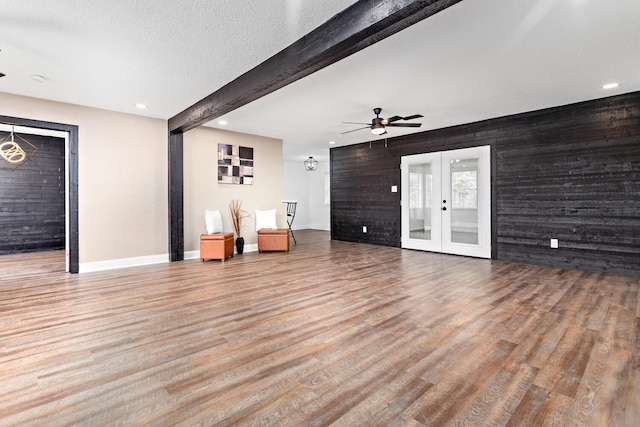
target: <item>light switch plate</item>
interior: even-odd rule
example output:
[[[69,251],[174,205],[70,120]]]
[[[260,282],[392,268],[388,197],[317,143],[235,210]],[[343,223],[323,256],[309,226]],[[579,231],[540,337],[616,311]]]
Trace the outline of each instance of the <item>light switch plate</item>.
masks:
[[[396,193],[397,193],[398,189],[397,186],[393,185],[395,186],[391,186],[391,192]]]

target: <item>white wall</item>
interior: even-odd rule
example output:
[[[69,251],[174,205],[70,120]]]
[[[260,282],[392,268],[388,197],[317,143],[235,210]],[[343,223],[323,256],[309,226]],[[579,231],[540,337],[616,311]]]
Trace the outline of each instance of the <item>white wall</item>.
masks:
[[[283,198],[287,200],[294,200],[298,201],[296,215],[292,229],[305,229],[310,228],[310,216],[308,199],[309,197],[309,172],[306,172],[302,162],[294,161],[283,161]]]
[[[320,230],[330,230],[330,204],[325,203],[325,176],[329,171],[329,160],[319,162],[317,171],[309,172],[309,188],[310,228]]]
[[[303,161],[283,161],[283,177],[284,199],[298,201],[296,215],[292,229],[305,229],[330,230],[330,205],[325,203],[325,175],[329,170],[329,161],[319,161],[318,170],[311,172],[305,171]]]

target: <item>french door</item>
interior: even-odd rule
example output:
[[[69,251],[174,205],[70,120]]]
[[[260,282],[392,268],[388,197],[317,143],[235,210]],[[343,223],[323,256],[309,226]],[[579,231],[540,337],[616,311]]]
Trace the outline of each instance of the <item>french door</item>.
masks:
[[[401,170],[402,227],[401,246],[405,248],[487,258],[491,257],[491,215],[490,192],[490,145],[472,148],[405,156],[401,160]]]

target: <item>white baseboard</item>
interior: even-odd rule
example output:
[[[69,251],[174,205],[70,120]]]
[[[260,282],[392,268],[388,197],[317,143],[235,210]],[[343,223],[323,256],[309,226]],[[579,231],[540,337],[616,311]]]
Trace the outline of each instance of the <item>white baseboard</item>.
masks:
[[[320,225],[315,225],[311,224],[313,225],[307,225],[293,226],[292,229],[294,232],[298,230],[313,230],[330,231],[330,226]]]
[[[312,225],[308,227],[305,229],[324,231],[330,231],[330,226],[316,225]]]
[[[194,251],[189,251],[184,253],[184,259],[186,260],[195,259],[199,259],[200,257],[200,253],[199,249]],[[255,244],[251,244],[249,245],[245,244],[243,252],[247,253],[252,252],[257,252],[258,250],[257,243]],[[235,250],[234,252],[234,256],[236,254]]]
[[[245,245],[244,248],[244,252],[257,252],[258,250],[258,246],[256,242],[255,244]]]
[[[84,273],[102,271],[114,269],[131,267],[165,263],[169,262],[169,258],[168,254],[164,254],[160,255],[156,255],[109,260],[93,262],[79,263],[79,273]]]
[[[161,255],[156,255],[118,259],[94,262],[80,263],[79,268],[79,273],[85,273],[103,271],[115,269],[141,266],[165,263],[169,263],[169,258],[168,254],[163,254]],[[199,259],[200,255],[200,250],[190,251],[184,253],[184,260]],[[257,242],[256,244],[244,245],[244,252],[258,252]]]

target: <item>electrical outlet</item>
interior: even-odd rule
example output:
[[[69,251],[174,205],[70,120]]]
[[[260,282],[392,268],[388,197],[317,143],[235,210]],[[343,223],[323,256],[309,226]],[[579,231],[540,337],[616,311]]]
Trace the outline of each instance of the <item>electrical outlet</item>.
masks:
[[[399,191],[398,190],[397,186],[393,185],[395,186],[391,186],[391,192],[395,193]]]
[[[367,226],[363,226],[362,229],[363,233],[367,233]]]
[[[550,247],[553,248],[558,248],[558,239],[550,239]]]

